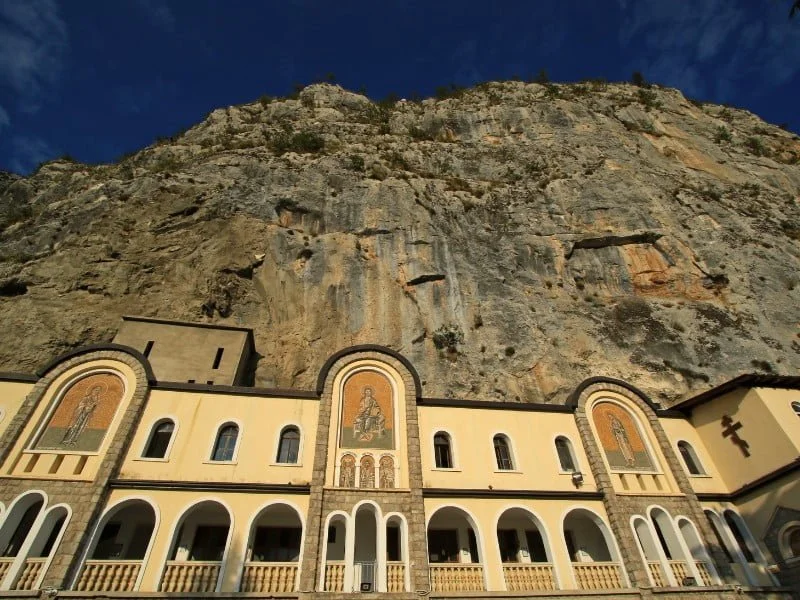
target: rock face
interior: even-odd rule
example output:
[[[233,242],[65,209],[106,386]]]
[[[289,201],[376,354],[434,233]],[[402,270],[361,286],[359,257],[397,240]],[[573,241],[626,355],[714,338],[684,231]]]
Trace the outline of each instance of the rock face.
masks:
[[[387,345],[408,357],[420,373],[426,396],[559,403],[586,377],[600,375],[625,379],[665,405],[745,372],[796,374],[800,361],[799,138],[740,110],[692,103],[675,90],[599,84],[547,85],[510,82],[485,84],[453,98],[381,105],[332,85],[311,85],[294,98],[219,109],[189,131],[111,165],[89,166],[59,161],[48,163],[27,179],[0,174],[0,271],[1,369],[29,371],[74,346],[111,340],[123,313],[254,327],[259,358],[255,384],[312,389],[321,364],[336,350],[362,342]]]

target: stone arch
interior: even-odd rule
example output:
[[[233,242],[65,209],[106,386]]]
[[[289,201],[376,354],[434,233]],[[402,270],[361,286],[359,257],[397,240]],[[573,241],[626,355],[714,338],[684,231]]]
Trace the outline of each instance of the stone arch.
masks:
[[[245,558],[239,578],[237,589],[242,592],[254,592],[291,593],[297,590],[299,579],[299,566],[301,562],[302,542],[305,529],[305,525],[302,513],[296,505],[286,500],[270,502],[263,506],[253,515],[247,528],[248,532],[242,554]],[[296,565],[294,573],[282,566],[271,568],[270,563],[292,563]]]
[[[531,582],[517,581],[518,577],[505,577],[506,589],[510,591],[522,591],[529,589],[553,590],[561,588],[557,562],[554,558],[551,539],[544,522],[538,514],[530,508],[519,505],[507,505],[499,512],[495,520],[495,530],[498,535],[498,546],[502,563],[510,562],[517,563],[549,563],[553,565],[552,578],[551,584],[546,584],[541,574],[536,579],[537,588],[530,587]],[[501,541],[500,536],[500,530],[512,530],[516,532],[517,541],[520,547],[520,553],[515,557],[507,560],[499,546]],[[514,584],[525,583],[523,587]]]
[[[468,563],[481,566],[480,576],[476,578],[472,576],[470,580],[461,581],[460,591],[479,591],[487,589],[486,546],[485,538],[478,522],[470,511],[459,505],[449,503],[437,507],[429,516],[427,522],[427,552],[432,568],[436,569],[436,562],[445,563],[451,562]],[[432,586],[434,590],[438,589],[437,577],[432,569]],[[432,532],[455,532],[445,535],[433,535]]]
[[[91,579],[93,575],[86,567],[86,560],[102,560],[109,553],[109,549],[98,548],[98,544],[103,537],[107,526],[115,522],[120,524],[110,543],[115,543],[121,533],[126,540],[119,552],[124,560],[140,560],[142,565],[146,564],[151,554],[160,522],[160,511],[156,502],[147,496],[128,496],[120,499],[106,508],[97,523],[81,560],[82,568],[76,573],[77,577],[71,588],[81,590],[87,589],[82,582]],[[140,568],[138,575],[129,584],[131,592],[137,590],[145,571]],[[93,586],[94,591],[118,591],[110,589],[99,589],[97,582]],[[149,531],[147,543],[142,545],[143,534]],[[108,584],[112,586],[115,582],[109,579]],[[129,529],[127,536],[122,528]]]

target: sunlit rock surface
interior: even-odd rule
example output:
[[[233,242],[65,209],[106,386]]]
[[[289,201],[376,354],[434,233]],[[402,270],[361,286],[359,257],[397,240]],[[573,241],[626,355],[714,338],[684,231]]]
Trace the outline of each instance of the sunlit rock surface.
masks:
[[[2,322],[0,370],[31,371],[51,357],[80,345],[110,341],[123,313],[253,327],[259,356],[255,384],[311,389],[326,357],[346,346],[375,342],[408,356],[419,372],[426,396],[559,403],[586,377],[600,375],[625,379],[665,405],[745,372],[796,374],[800,360],[799,138],[741,110],[691,103],[676,90],[597,84],[547,86],[508,82],[482,85],[456,98],[382,106],[332,85],[312,85],[293,99],[260,102],[219,110],[177,139],[149,147],[115,165],[88,166],[61,161],[46,164],[28,179],[0,173],[0,318]]]

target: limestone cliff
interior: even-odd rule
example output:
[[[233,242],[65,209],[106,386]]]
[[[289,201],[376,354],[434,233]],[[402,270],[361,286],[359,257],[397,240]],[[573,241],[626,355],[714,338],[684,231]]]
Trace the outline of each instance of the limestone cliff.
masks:
[[[145,149],[113,165],[89,166],[61,161],[46,164],[28,178],[0,175],[0,253],[0,369],[30,371],[49,358],[78,345],[111,340],[122,313],[254,327],[259,358],[257,385],[311,388],[323,361],[336,350],[358,343],[382,343],[406,355],[421,373],[425,395],[513,401],[561,402],[583,378],[600,374],[627,380],[666,404],[747,371],[796,374],[800,361],[800,213],[798,209],[800,140],[742,110],[690,102],[675,90],[604,84],[546,85],[507,82],[485,84],[453,98],[377,105],[362,96],[328,85],[309,86],[294,99],[270,100],[219,110],[184,134]]]

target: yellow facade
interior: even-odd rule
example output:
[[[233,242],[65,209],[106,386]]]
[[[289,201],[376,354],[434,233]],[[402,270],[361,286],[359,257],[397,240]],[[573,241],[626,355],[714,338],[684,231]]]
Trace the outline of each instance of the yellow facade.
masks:
[[[369,346],[342,350],[321,366],[318,390],[277,390],[159,380],[143,349],[114,344],[71,354],[50,364],[38,378],[0,377],[2,452],[0,456],[0,591],[54,588],[91,593],[257,593],[268,594],[387,592],[439,596],[457,593],[569,595],[577,590],[605,590],[634,595],[659,587],[689,596],[696,591],[767,588],[779,598],[800,563],[800,487],[796,476],[800,462],[800,385],[792,378],[733,382],[665,411],[623,381],[590,379],[561,405],[508,404],[425,398],[413,365],[392,350]],[[116,402],[108,385],[90,393],[75,385],[104,373],[124,383]],[[214,348],[230,337],[240,352],[248,331],[227,331],[219,338],[206,325],[202,332]],[[172,339],[174,327],[162,338],[151,321],[140,338]],[[56,414],[63,415],[44,446],[40,442]],[[226,373],[243,373],[242,364],[226,363]],[[220,355],[193,347],[191,357]],[[182,370],[173,351],[167,368]]]

